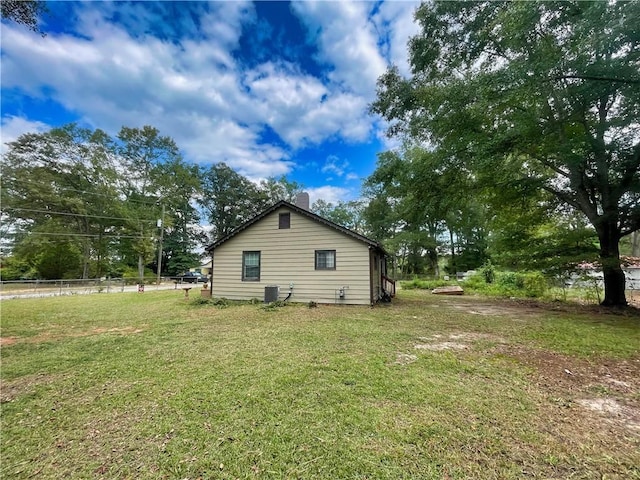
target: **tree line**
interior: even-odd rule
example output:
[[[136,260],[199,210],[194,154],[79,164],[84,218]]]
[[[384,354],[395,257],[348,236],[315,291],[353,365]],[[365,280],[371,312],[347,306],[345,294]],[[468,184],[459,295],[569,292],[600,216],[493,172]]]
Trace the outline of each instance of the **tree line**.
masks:
[[[492,242],[495,258],[507,265],[561,265],[596,252],[604,276],[605,292],[604,305],[625,305],[625,278],[621,265],[620,246],[640,229],[640,42],[637,25],[640,15],[639,1],[588,2],[570,1],[489,2],[423,2],[414,15],[421,31],[408,42],[409,75],[404,76],[393,66],[379,79],[377,97],[370,109],[388,122],[388,134],[405,142],[403,150],[381,154],[378,169],[368,184],[378,195],[381,212],[394,211],[409,256],[421,260],[417,252],[426,250],[433,267],[439,228],[451,235],[451,262],[466,262],[463,255],[456,255],[454,242],[480,252],[484,243]]]
[[[175,142],[152,127],[133,128],[123,127],[115,138],[98,129],[92,130],[71,124],[42,133],[27,133],[12,142],[2,160],[1,233],[3,245],[2,276],[5,280],[17,278],[85,278],[128,275],[138,278],[157,270],[159,260],[163,275],[177,275],[200,263],[199,247],[225,235],[252,216],[281,199],[292,201],[302,188],[284,177],[267,179],[255,184],[223,163],[202,167],[185,162]],[[209,223],[210,229],[204,230],[200,222]]]
[[[388,135],[401,141],[403,147],[379,154],[377,168],[363,184],[362,200],[329,204],[320,200],[311,207],[315,212],[383,243],[403,274],[449,273],[476,268],[490,262],[507,269],[533,269],[560,275],[584,262],[596,261],[604,272],[605,306],[626,305],[621,254],[640,254],[640,37],[637,33],[640,2],[533,1],[529,2],[431,2],[423,3],[414,14],[420,30],[408,43],[409,76],[392,66],[380,77],[371,112],[388,122]],[[304,187],[283,178],[254,183],[220,163],[204,168],[184,163],[174,142],[151,127],[124,129],[115,137],[71,125],[43,134],[28,134],[13,142],[3,160],[2,237],[13,242],[9,260],[14,272],[31,271],[41,276],[102,275],[128,268],[154,267],[155,221],[165,207],[163,273],[177,273],[196,261],[195,246],[222,236],[279,198],[290,200]],[[212,226],[208,239],[198,224],[202,218]]]

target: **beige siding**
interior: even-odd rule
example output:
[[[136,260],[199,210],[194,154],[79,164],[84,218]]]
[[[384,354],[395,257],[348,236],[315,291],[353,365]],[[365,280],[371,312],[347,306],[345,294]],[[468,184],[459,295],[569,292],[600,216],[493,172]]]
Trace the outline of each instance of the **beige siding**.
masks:
[[[283,206],[213,250],[213,296],[234,299],[264,299],[265,286],[276,285],[280,287],[280,299],[284,299],[289,291],[289,284],[294,283],[291,301],[300,302],[370,304],[369,261],[369,249],[367,244],[334,229],[292,211],[290,229],[278,229],[279,213],[291,211]],[[261,251],[260,282],[242,281],[242,251]],[[336,270],[315,270],[315,250],[336,250]],[[339,299],[335,292],[345,286],[345,299]]]

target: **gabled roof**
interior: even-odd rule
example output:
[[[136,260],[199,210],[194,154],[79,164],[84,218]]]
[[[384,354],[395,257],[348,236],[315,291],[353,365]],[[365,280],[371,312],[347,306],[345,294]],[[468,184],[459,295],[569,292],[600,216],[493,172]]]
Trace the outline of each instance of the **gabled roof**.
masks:
[[[226,242],[252,225],[258,222],[271,213],[282,207],[285,207],[299,214],[344,234],[352,237],[368,245],[373,248],[380,250],[386,255],[386,253],[383,248],[379,243],[311,212],[286,201],[281,200],[244,223],[235,229],[227,235],[205,248],[205,251],[210,252],[222,244]]]

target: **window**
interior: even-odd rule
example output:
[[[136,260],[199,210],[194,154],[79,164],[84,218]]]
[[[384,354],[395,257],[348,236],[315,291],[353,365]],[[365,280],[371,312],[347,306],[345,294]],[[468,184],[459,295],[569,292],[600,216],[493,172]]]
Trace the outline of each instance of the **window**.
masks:
[[[286,213],[280,213],[279,216],[279,229],[289,229],[290,227],[290,213],[288,212]]]
[[[242,261],[242,281],[260,281],[260,251],[244,251]]]
[[[315,270],[336,270],[336,250],[315,250]]]

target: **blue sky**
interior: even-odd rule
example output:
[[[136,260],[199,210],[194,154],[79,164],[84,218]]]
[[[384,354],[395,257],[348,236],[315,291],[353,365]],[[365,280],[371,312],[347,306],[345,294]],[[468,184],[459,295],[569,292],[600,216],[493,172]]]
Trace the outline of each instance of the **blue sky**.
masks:
[[[355,2],[341,1],[273,2],[166,2],[92,2],[49,2],[50,13],[41,18],[44,37],[16,24],[2,22],[1,92],[3,144],[26,132],[42,131],[70,122],[116,134],[123,125],[129,127],[154,126],[177,142],[186,161],[204,165],[223,161],[252,180],[281,175],[305,185],[313,201],[321,199],[331,202],[359,197],[362,179],[374,171],[377,153],[395,147],[384,135],[385,123],[368,114],[368,106],[375,98],[376,80],[391,63],[407,74],[406,49],[407,39],[418,31],[412,17],[418,1]]]

